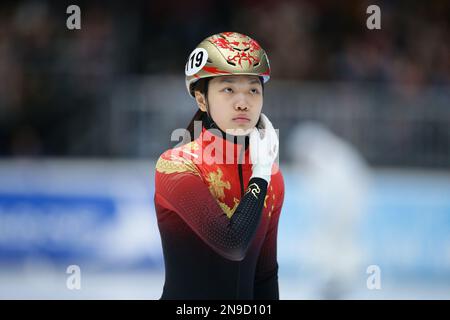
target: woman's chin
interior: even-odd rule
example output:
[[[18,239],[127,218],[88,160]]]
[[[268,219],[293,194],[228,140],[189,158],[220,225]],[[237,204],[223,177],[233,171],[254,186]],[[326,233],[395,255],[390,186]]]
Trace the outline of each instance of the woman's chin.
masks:
[[[245,127],[240,127],[236,128],[229,129],[225,132],[228,134],[236,136],[245,136],[250,134],[253,128],[252,126],[251,128]]]

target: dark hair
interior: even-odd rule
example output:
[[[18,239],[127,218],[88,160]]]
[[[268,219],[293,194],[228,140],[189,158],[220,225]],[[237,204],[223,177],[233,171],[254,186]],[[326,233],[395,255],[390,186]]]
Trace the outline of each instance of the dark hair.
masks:
[[[205,115],[206,117],[206,112],[202,111],[203,110],[198,109],[196,113],[194,115],[186,129],[189,136],[186,136],[187,140],[192,141],[196,139],[198,137],[194,137],[194,122],[197,121],[203,121],[204,117]],[[208,89],[208,86],[209,78],[204,78],[199,80],[195,83],[193,87],[192,92],[198,91],[206,97]]]
[[[185,137],[186,140],[191,141],[195,140],[198,137],[194,137],[194,122],[197,121],[202,121],[202,123],[207,115],[207,113],[199,109],[198,109],[196,113],[194,115],[186,129],[187,131],[188,136]],[[200,79],[195,83],[193,87],[192,92],[198,91],[205,96],[206,100],[207,99],[208,87],[210,78],[203,78],[201,79]],[[262,87],[263,93],[264,91],[264,81],[262,77],[259,77]]]

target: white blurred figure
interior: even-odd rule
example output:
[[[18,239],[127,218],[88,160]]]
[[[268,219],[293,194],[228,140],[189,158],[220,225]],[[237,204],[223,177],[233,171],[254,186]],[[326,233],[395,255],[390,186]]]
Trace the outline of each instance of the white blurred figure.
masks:
[[[290,138],[290,149],[295,168],[303,182],[308,195],[302,194],[298,195],[299,199],[309,196],[311,212],[301,214],[311,214],[312,225],[307,237],[309,243],[303,243],[301,251],[305,253],[304,259],[301,263],[312,271],[317,282],[312,285],[319,291],[314,294],[319,298],[330,299],[342,299],[357,286],[361,287],[360,281],[364,275],[365,269],[361,266],[363,257],[359,237],[359,223],[365,211],[366,199],[369,183],[369,169],[364,160],[350,144],[335,135],[323,125],[313,122],[299,124],[294,130]]]

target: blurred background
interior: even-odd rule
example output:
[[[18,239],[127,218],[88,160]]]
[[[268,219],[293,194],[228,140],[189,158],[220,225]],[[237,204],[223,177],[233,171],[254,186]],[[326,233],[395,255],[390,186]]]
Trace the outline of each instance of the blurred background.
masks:
[[[0,299],[159,299],[165,273],[153,202],[155,162],[161,153],[177,143],[169,140],[173,129],[186,127],[197,108],[184,87],[184,65],[189,54],[204,37],[223,31],[235,31],[250,35],[268,52],[273,75],[265,90],[264,110],[280,133],[280,164],[285,179],[286,195],[279,228],[278,252],[281,299],[450,299],[450,3],[446,1],[284,1],[252,0],[230,1],[191,0],[187,1],[113,1],[1,1],[0,9]],[[374,4],[381,8],[381,31],[366,28],[367,6]],[[81,8],[81,30],[68,30],[66,8],[73,3]],[[81,272],[81,290],[70,290],[67,285],[69,265],[79,265]]]

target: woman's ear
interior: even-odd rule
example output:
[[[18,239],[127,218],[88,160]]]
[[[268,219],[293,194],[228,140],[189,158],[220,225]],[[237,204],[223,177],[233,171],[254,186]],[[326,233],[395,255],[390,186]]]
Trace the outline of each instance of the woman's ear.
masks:
[[[198,106],[201,111],[206,112],[207,110],[206,106],[206,102],[205,95],[199,92],[200,91],[196,91],[194,92],[196,101]]]

